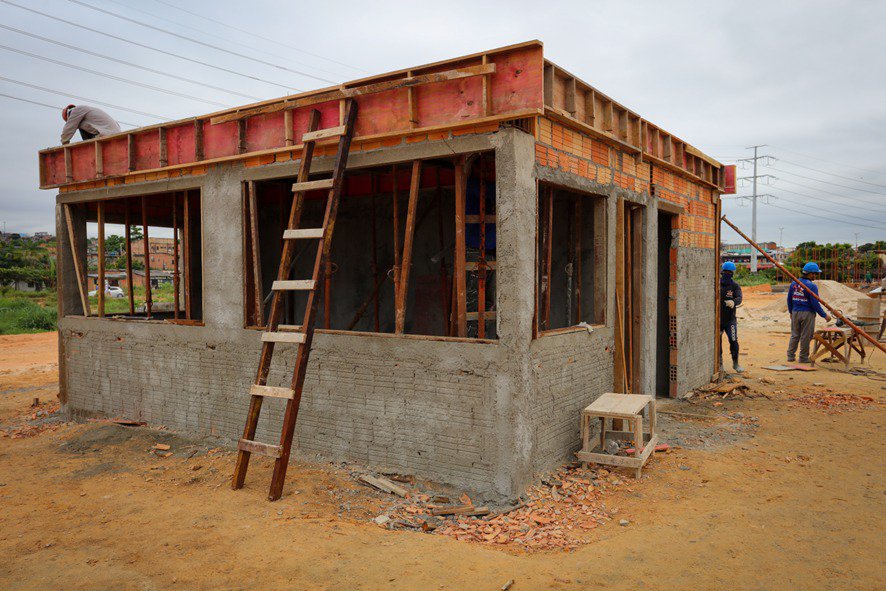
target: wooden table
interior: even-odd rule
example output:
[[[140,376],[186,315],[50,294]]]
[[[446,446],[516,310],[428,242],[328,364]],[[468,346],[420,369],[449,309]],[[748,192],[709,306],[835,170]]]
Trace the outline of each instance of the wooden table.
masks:
[[[585,464],[591,462],[605,465],[634,468],[636,472],[636,478],[640,478],[642,468],[653,452],[657,441],[655,400],[653,396],[635,394],[605,393],[582,411],[581,422],[582,450],[576,453],[576,457]],[[634,456],[618,456],[605,453],[606,440],[634,440]],[[600,419],[601,427],[599,446],[595,443],[591,445],[590,437],[591,425],[596,419]],[[607,420],[615,420],[626,421],[629,426],[628,430],[607,429]],[[649,434],[643,434],[643,410],[648,412]]]
[[[816,331],[813,335],[814,347],[810,359],[811,365],[815,365],[816,360],[828,354],[842,362],[848,369],[852,351],[858,352],[863,362],[866,357],[866,352],[863,339],[849,327],[828,327]]]

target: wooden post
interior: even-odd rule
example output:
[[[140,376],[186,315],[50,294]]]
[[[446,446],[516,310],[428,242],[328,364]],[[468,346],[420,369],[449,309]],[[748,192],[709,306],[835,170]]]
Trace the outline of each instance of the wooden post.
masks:
[[[582,196],[576,195],[574,198],[574,207],[573,211],[574,225],[574,247],[573,278],[575,302],[575,325],[582,322],[581,296],[582,278],[582,226],[583,222],[582,217]]]
[[[416,211],[421,178],[421,160],[413,160],[404,240],[402,265],[400,273],[400,284],[395,300],[395,333],[403,334],[405,327],[406,302],[408,293],[410,269],[412,262]]]
[[[127,168],[129,172],[135,171],[136,167],[136,156],[134,136],[133,134],[127,134]]]
[[[194,119],[195,137],[195,160],[200,161],[204,160],[203,123],[200,119]]]
[[[190,241],[190,208],[189,204],[190,198],[188,191],[184,191],[183,195],[183,249],[184,283],[185,316],[187,320],[192,320],[191,293],[191,279],[190,268],[191,264]]]
[[[544,214],[544,218],[542,222],[543,235],[542,258],[541,299],[541,315],[540,330],[549,330],[551,291],[552,249],[553,218],[554,200],[554,189],[551,187],[546,187],[546,193]]]
[[[293,110],[284,110],[284,146],[290,146],[294,145],[293,130]]]
[[[620,271],[624,274],[625,278],[623,327],[624,331],[625,353],[625,373],[626,377],[625,384],[626,392],[631,392],[633,383],[633,366],[631,362],[633,358],[633,295],[631,270],[633,265],[632,234],[632,227],[633,205],[625,203],[624,216],[624,253],[625,265]]]
[[[70,249],[77,280],[84,315],[88,317],[91,313],[88,297],[88,284],[84,273],[85,268],[82,264],[78,255],[78,250],[74,233],[72,217],[69,204],[64,204],[64,210]]]
[[[125,230],[126,254],[126,270],[128,285],[129,312],[130,316],[135,316],[134,293],[134,282],[132,260],[131,227],[130,210],[130,205],[131,199],[126,198],[124,202],[125,214],[124,212]]]
[[[397,188],[397,168],[395,164],[392,168],[392,192],[393,224],[393,236],[394,262],[393,271],[394,289],[395,311],[400,287],[401,259],[400,246],[399,211]]]
[[[618,198],[616,210],[615,269],[615,281],[616,313],[614,330],[615,334],[614,369],[614,392],[624,392],[626,382],[624,320],[624,311],[623,307],[625,287],[624,275],[625,257],[624,246],[625,206],[623,198]]]
[[[100,179],[104,177],[103,170],[103,153],[101,143],[98,139],[94,141],[95,157],[96,177]]]
[[[481,155],[478,165],[479,189],[478,219],[479,223],[479,246],[478,269],[478,309],[477,313],[478,317],[478,338],[485,338],[485,310],[486,288],[486,229],[485,225],[486,221],[485,203],[486,197],[485,175],[483,166],[484,162]]]
[[[98,313],[99,317],[105,317],[105,295],[104,291],[105,271],[105,239],[104,216],[104,202],[100,200],[97,204],[98,248],[97,256],[98,266],[98,271],[97,286],[96,290],[98,302]]]
[[[178,206],[178,193],[174,192],[172,196],[173,238],[173,253],[174,257],[173,264],[174,304],[174,319],[179,320],[180,288],[179,249]]]
[[[152,315],[152,302],[150,274],[150,257],[149,236],[147,214],[146,197],[141,196],[141,211],[143,235],[145,278],[145,291],[146,313],[149,319]]]
[[[248,181],[244,186],[248,203],[249,212],[251,247],[251,252],[253,272],[254,290],[254,304],[255,324],[258,326],[264,326],[263,287],[261,269],[261,262],[259,242],[259,224],[256,188],[254,181]]]
[[[641,365],[640,361],[641,351],[643,304],[643,296],[645,291],[642,280],[643,276],[643,219],[644,207],[638,206],[632,210],[631,248],[632,252],[630,273],[632,273],[631,286],[631,296],[632,300],[631,307],[632,313],[631,320],[632,324],[631,331],[631,385],[632,391],[636,391],[640,377]]]
[[[65,169],[65,174],[66,182],[69,183],[73,181],[73,176],[72,153],[70,147],[66,146],[63,150]]]
[[[463,337],[467,336],[466,313],[466,250],[465,227],[466,197],[466,156],[461,156],[456,160],[455,169],[455,260],[454,264],[456,308],[456,336]]]
[[[166,129],[167,128],[163,127],[158,128],[159,138],[159,167],[166,167],[168,164],[168,157],[167,140]]]

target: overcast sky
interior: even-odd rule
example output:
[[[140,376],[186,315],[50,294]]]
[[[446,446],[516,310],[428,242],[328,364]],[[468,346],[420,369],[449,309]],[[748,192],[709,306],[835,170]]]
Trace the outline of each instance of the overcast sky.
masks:
[[[1,28],[0,33],[0,94],[52,105],[54,109],[0,96],[0,172],[0,218],[8,232],[54,231],[54,191],[38,191],[37,150],[59,144],[61,105],[102,102],[142,112],[103,107],[120,121],[139,126],[161,121],[151,115],[174,119],[218,110],[218,103],[231,106],[264,99],[361,77],[532,39],[544,41],[546,57],[706,153],[728,163],[753,155],[745,147],[765,143],[759,174],[772,174],[758,192],[777,196],[760,201],[758,239],[779,241],[781,227],[785,245],[811,240],[862,243],[886,237],[886,2],[663,2],[659,1],[493,2],[280,2],[229,0],[0,0],[0,25],[187,79],[174,79]],[[729,198],[723,208],[728,217],[750,233],[751,208]],[[192,97],[175,96],[9,50],[22,51]],[[21,9],[16,4],[167,52],[163,54]],[[181,38],[187,37],[253,58],[236,56]],[[130,22],[84,7],[86,3],[126,17]],[[178,58],[182,56],[242,74],[231,73]],[[738,237],[726,227],[723,241],[738,241]],[[752,193],[749,186],[738,189],[741,196]],[[21,85],[36,85],[63,95]]]

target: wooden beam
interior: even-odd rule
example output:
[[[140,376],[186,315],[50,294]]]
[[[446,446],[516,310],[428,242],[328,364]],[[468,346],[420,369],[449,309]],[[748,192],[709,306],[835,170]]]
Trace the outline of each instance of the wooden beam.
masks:
[[[249,253],[252,259],[254,290],[254,305],[255,323],[258,327],[264,325],[264,301],[261,268],[259,224],[259,217],[256,190],[256,186],[254,181],[249,181],[244,184],[244,188],[248,202],[251,245],[251,253]]]
[[[565,110],[573,117],[576,115],[576,80],[573,76],[566,79],[565,94]]]
[[[173,235],[173,276],[174,298],[174,319],[179,320],[180,298],[180,279],[179,256],[179,238],[178,207],[178,193],[174,191],[172,199]]]
[[[63,205],[65,216],[69,243],[74,269],[77,279],[83,312],[86,317],[91,315],[90,307],[88,297],[88,286],[84,272],[85,270],[81,263],[78,253],[78,249],[74,232],[71,207],[68,203]]]
[[[130,211],[131,199],[126,198],[124,202],[125,214],[124,212],[125,232],[126,264],[126,271],[128,283],[128,289],[129,311],[130,316],[135,316],[134,293],[134,281],[132,259],[131,226]]]
[[[626,374],[625,352],[624,313],[623,307],[625,291],[625,276],[624,272],[625,260],[624,242],[625,226],[625,203],[623,198],[618,198],[616,209],[615,264],[615,288],[616,306],[614,364],[614,384],[613,388],[615,392],[625,392],[627,379]]]
[[[168,163],[167,132],[165,127],[161,127],[158,129],[159,137],[159,167],[166,167]]]
[[[66,182],[69,183],[73,182],[73,174],[72,155],[71,148],[65,145],[63,153],[64,157],[65,173]]]
[[[465,267],[466,257],[465,217],[466,203],[466,156],[461,156],[456,160],[455,169],[455,250],[454,275],[456,318],[456,336],[465,338],[467,334],[466,319],[466,271]]]
[[[408,88],[437,82],[441,82],[496,73],[496,67],[494,63],[458,68],[446,71],[401,78],[354,87],[342,87],[338,89],[320,93],[311,96],[287,100],[257,107],[246,108],[212,117],[210,121],[213,125],[241,119],[248,117],[318,104],[335,100],[339,100],[404,88]]]
[[[195,160],[198,162],[204,160],[204,136],[203,121],[199,119],[194,119],[195,137]]]
[[[482,76],[482,112],[484,117],[490,116],[492,112],[492,107],[490,97],[491,95],[489,86],[490,86],[489,74]],[[488,55],[484,54],[481,59],[481,63],[485,65],[489,64]]]
[[[104,177],[103,164],[103,154],[102,145],[100,141],[95,141],[94,144],[95,151],[95,155],[96,177],[100,179]]]
[[[246,119],[238,119],[238,153],[243,154],[247,152],[247,123]]]
[[[416,100],[413,87],[409,87],[407,90],[407,102],[409,117],[409,127],[412,129],[416,128],[418,123],[416,108]],[[411,71],[407,73],[407,77],[413,76]]]
[[[191,271],[190,273],[191,261],[190,229],[191,224],[190,213],[190,196],[188,190],[183,193],[183,255],[184,277],[185,285],[184,289],[185,311],[185,316],[187,320],[192,320],[191,283]]]
[[[409,283],[410,270],[412,263],[416,214],[421,177],[421,160],[414,160],[412,164],[411,180],[405,229],[403,253],[399,290],[396,295],[395,330],[396,334],[403,334],[405,327],[405,317]]]
[[[294,145],[293,122],[293,110],[285,110],[284,113],[284,146],[290,146]]]
[[[152,315],[152,295],[150,277],[150,258],[149,235],[147,216],[146,196],[140,197],[141,209],[141,214],[143,234],[145,278],[145,291],[146,313],[149,319]]]
[[[97,206],[97,226],[98,230],[97,249],[97,260],[98,272],[96,293],[98,302],[98,313],[99,317],[105,317],[105,295],[104,291],[105,271],[106,262],[105,257],[105,230],[104,201],[98,201]]]
[[[130,173],[136,170],[136,153],[135,146],[134,135],[130,133],[131,134],[127,134],[127,168]]]

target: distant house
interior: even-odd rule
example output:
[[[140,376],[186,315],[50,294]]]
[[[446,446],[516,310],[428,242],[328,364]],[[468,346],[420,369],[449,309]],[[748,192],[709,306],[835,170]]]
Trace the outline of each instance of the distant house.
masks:
[[[109,286],[119,287],[125,291],[129,289],[129,284],[127,275],[125,271],[114,271],[105,272],[105,278]],[[152,288],[157,288],[161,285],[173,283],[173,273],[168,271],[151,270],[151,284]],[[146,274],[144,270],[133,270],[134,287],[144,287]],[[89,290],[95,290],[98,284],[98,274],[93,272],[88,274],[88,282]]]

